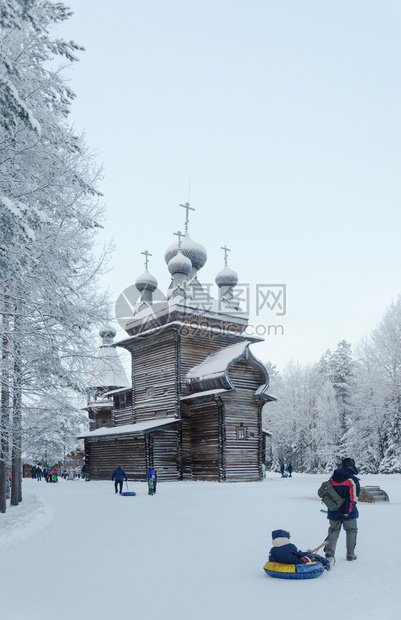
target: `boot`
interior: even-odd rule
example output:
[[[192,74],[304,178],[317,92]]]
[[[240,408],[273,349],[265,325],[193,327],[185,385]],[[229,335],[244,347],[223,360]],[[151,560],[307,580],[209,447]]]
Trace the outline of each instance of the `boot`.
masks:
[[[351,551],[347,551],[347,553],[346,557],[347,561],[352,561],[357,559],[357,557],[354,551],[353,550]]]
[[[330,553],[332,552],[328,552],[324,554],[329,563],[329,568],[328,566],[327,570],[331,570],[333,567],[335,563],[335,559],[334,554]]]

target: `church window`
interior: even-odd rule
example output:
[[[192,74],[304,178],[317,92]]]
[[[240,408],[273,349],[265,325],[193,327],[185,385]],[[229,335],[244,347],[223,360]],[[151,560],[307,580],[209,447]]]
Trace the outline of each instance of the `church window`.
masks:
[[[247,427],[244,426],[242,422],[240,425],[236,427],[236,438],[240,440],[243,439],[247,439]]]
[[[127,395],[124,393],[118,395],[117,404],[118,409],[122,409],[126,408],[127,404]]]

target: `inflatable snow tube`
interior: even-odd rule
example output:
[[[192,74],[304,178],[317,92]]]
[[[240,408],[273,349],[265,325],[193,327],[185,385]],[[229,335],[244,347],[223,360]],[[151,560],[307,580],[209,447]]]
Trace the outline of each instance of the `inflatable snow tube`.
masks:
[[[311,562],[304,564],[284,564],[276,562],[267,562],[264,567],[265,572],[269,575],[273,577],[285,579],[309,579],[319,577],[324,571],[323,565],[319,562]]]

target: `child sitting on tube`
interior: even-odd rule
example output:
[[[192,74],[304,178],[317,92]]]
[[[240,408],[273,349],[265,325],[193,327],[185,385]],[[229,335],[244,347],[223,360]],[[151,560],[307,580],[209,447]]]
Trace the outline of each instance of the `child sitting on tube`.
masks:
[[[276,562],[284,564],[305,564],[311,562],[320,562],[327,571],[329,568],[329,563],[327,559],[320,556],[309,551],[304,552],[300,550],[293,544],[289,542],[290,537],[290,533],[284,530],[280,529],[272,531],[272,542],[273,546],[270,551],[269,558],[269,562]]]

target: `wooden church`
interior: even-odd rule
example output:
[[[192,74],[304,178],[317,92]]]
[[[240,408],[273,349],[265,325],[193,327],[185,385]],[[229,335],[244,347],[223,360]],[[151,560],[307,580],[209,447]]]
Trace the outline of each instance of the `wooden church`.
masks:
[[[215,278],[219,293],[217,299],[213,299],[198,280],[198,273],[208,259],[205,248],[191,239],[188,232],[188,213],[191,208],[187,202],[185,234],[177,233],[178,240],[166,250],[165,259],[172,280],[164,300],[152,301],[158,283],[148,270],[148,252],[144,252],[146,257],[144,273],[138,277],[135,284],[140,296],[132,317],[125,323],[127,338],[113,345],[115,332],[104,330],[101,351],[88,388],[88,410],[92,430],[79,436],[85,439],[85,455],[88,480],[109,479],[116,466],[121,465],[131,480],[145,480],[148,466],[152,466],[157,472],[159,481],[168,480],[253,481],[262,479],[265,448],[265,433],[262,427],[262,407],[267,401],[276,399],[268,394],[269,377],[265,366],[252,353],[250,345],[262,339],[244,336],[248,320],[240,308],[234,289],[239,277],[227,264],[227,247],[225,251],[225,265]],[[114,347],[121,347],[131,352],[132,374],[129,386]]]

